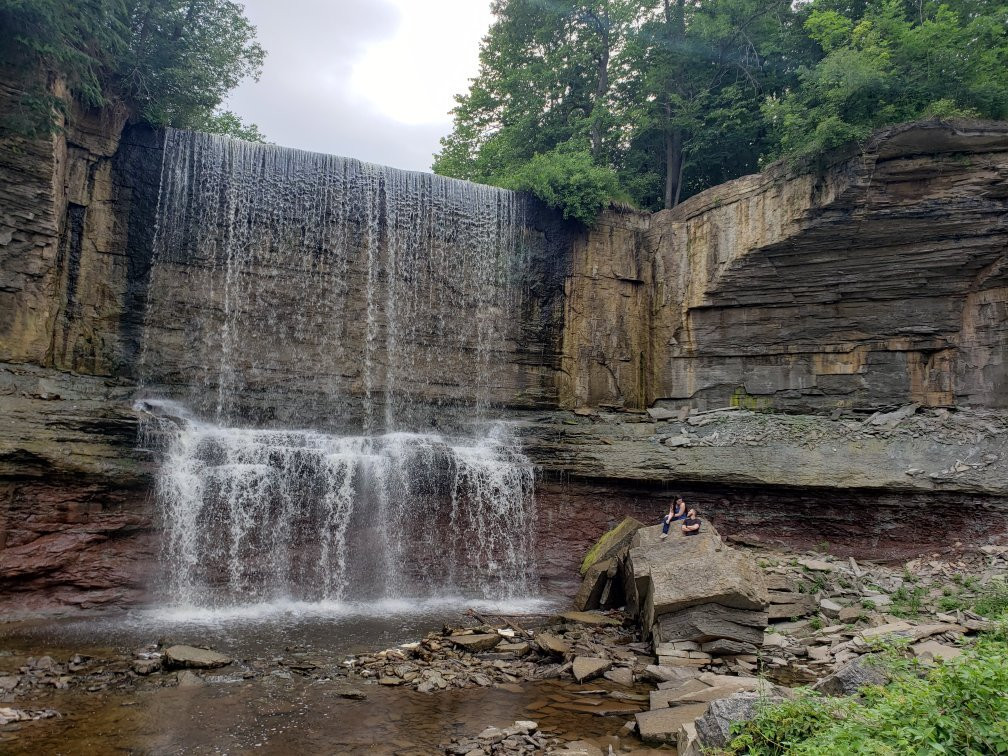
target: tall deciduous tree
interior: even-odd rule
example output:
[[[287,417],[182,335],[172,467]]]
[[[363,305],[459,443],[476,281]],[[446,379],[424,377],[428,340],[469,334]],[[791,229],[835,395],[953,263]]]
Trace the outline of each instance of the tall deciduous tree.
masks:
[[[970,0],[871,0],[861,3],[845,3],[832,0],[816,0],[804,26],[812,40],[823,50],[822,60],[802,71],[800,87],[770,96],[764,108],[776,139],[771,155],[812,155],[851,141],[860,140],[880,126],[927,117],[974,116],[997,119],[1008,119],[1008,3]]]
[[[154,124],[184,127],[212,126],[251,137],[259,133],[230,114],[216,112],[227,93],[245,77],[258,75],[265,53],[255,40],[256,31],[244,14],[243,5],[233,0],[0,0],[0,59],[8,69],[21,74],[27,90],[19,113],[8,114],[6,127],[22,133],[39,133],[53,128],[53,111],[64,106],[48,89],[47,77],[61,78],[85,105],[97,106],[112,101],[122,101],[136,117]]]

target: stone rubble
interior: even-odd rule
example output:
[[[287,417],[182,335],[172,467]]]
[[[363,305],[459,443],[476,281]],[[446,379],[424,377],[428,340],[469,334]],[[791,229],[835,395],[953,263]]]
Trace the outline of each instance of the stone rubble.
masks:
[[[659,614],[644,633],[639,620],[647,614],[630,604],[625,612],[610,610],[571,611],[538,618],[487,618],[472,615],[408,644],[342,659],[289,647],[275,657],[241,659],[167,640],[110,658],[36,656],[0,670],[0,716],[11,710],[49,717],[26,702],[15,710],[13,704],[48,690],[73,689],[88,693],[158,687],[200,686],[250,678],[308,678],[343,698],[364,700],[373,684],[433,694],[447,689],[500,688],[517,693],[528,682],[554,680],[569,686],[565,701],[545,700],[538,711],[577,711],[631,722],[612,740],[615,753],[627,752],[639,738],[654,747],[678,746],[681,754],[697,756],[713,744],[728,718],[742,716],[751,697],[785,698],[795,685],[810,685],[827,695],[855,695],[865,684],[883,684],[886,676],[870,662],[880,643],[903,642],[908,656],[925,665],[954,659],[978,632],[993,628],[993,622],[965,608],[1008,575],[1008,547],[991,544],[952,557],[924,554],[902,565],[880,565],[814,552],[801,554],[745,549],[762,582],[768,609],[785,605],[789,610],[777,613],[729,605],[752,606],[752,586],[732,592],[720,589],[731,580],[714,581],[721,605],[672,591],[651,599],[651,607],[674,607],[668,614]],[[572,733],[547,733],[520,721],[509,727],[485,730],[444,744],[445,754],[603,753],[599,739],[570,740]],[[634,546],[628,543],[625,555],[608,556],[625,569]],[[217,669],[193,667],[197,660],[208,663],[229,662]],[[653,529],[643,528],[637,541],[655,537]],[[747,575],[752,565],[729,557]],[[674,541],[654,547],[668,551],[679,545]],[[717,554],[736,552],[722,544]],[[680,608],[677,601],[702,602]]]
[[[993,622],[963,607],[992,589],[1003,590],[1008,571],[1008,547],[992,544],[949,558],[937,554],[921,556],[899,566],[863,563],[822,553],[791,555],[768,551],[749,551],[765,586],[767,609],[758,620],[745,617],[753,612],[751,591],[725,591],[734,579],[719,572],[728,564],[738,564],[738,576],[749,573],[748,561],[729,558],[717,567],[696,568],[696,557],[686,539],[659,541],[657,528],[640,528],[625,553],[613,555],[627,585],[628,615],[637,619],[641,633],[651,637],[655,662],[635,672],[635,679],[654,683],[648,710],[635,714],[634,728],[645,743],[675,745],[682,756],[695,756],[725,747],[732,723],[751,717],[757,699],[781,700],[792,695],[792,686],[807,685],[827,696],[856,696],[865,685],[885,685],[889,679],[885,670],[873,662],[880,644],[903,643],[905,654],[926,665],[955,659],[978,632],[993,628]],[[702,601],[677,586],[663,586],[655,577],[654,563],[666,572],[697,575],[695,582],[722,603],[704,602],[678,610],[677,600],[687,604]],[[655,606],[672,609],[667,615],[655,611]]]

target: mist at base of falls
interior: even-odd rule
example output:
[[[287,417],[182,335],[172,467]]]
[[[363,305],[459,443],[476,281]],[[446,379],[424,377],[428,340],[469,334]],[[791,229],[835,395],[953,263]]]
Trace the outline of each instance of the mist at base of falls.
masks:
[[[332,606],[363,602],[427,600],[436,597],[465,596],[498,601],[529,597],[536,587],[531,560],[534,474],[505,423],[488,424],[480,436],[468,438],[401,432],[370,436],[336,436],[308,430],[230,428],[183,417],[152,416],[148,433],[162,447],[165,459],[156,482],[164,529],[165,592],[176,606],[210,608],[290,602],[327,602]]]

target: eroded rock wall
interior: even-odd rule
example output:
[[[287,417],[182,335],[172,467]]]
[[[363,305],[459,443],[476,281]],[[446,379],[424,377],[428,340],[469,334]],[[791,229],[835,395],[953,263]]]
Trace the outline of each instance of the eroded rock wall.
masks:
[[[892,128],[876,135],[861,153],[839,158],[824,169],[778,167],[716,187],[653,217],[648,234],[655,267],[654,382],[652,400],[702,409],[731,404],[752,408],[804,412],[838,408],[868,409],[910,402],[931,406],[1008,406],[1008,324],[1005,289],[1008,274],[1008,127],[1005,123],[928,123]]]
[[[136,450],[136,419],[130,408],[136,355],[138,351],[158,172],[142,155],[157,142],[152,131],[127,126],[125,113],[113,107],[92,112],[71,106],[71,119],[48,139],[6,141],[0,149],[0,355],[0,613],[62,605],[88,606],[133,600],[144,591],[153,542],[147,492],[152,463]],[[20,93],[8,84],[0,85],[0,107],[12,107]]]

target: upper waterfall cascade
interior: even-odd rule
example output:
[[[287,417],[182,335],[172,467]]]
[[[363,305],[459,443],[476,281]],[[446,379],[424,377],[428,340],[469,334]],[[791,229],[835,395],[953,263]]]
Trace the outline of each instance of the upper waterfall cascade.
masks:
[[[531,585],[532,469],[505,425],[493,422],[505,352],[518,337],[523,275],[528,250],[524,197],[504,190],[336,157],[169,129],[166,135],[147,319],[142,364],[144,407],[154,413],[147,435],[166,452],[157,490],[165,520],[168,585],[176,601],[197,605],[276,598],[343,599],[466,590],[488,597],[526,595]]]

